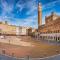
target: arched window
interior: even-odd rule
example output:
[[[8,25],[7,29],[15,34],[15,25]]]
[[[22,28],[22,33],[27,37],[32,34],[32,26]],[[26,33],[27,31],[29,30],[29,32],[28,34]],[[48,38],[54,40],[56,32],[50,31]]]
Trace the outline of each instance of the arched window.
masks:
[[[59,34],[59,29],[58,32]]]
[[[58,40],[60,40],[60,37],[58,37]]]
[[[54,39],[55,41],[55,36]]]

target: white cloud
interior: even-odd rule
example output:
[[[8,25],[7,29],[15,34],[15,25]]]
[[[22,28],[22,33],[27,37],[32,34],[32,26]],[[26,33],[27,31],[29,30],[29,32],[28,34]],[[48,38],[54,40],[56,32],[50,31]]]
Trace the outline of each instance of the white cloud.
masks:
[[[0,17],[0,21],[3,20],[4,21],[8,21],[10,23],[8,24],[13,24],[23,26],[31,26],[36,27],[37,25],[37,15],[34,15],[33,13],[35,9],[36,11],[37,7],[37,6],[35,2],[37,0],[31,0],[23,4],[20,4],[19,1],[16,3],[16,8],[19,8],[20,13],[24,8],[28,8],[29,12],[28,10],[26,14],[29,15],[30,14],[32,16],[26,17],[28,18],[21,20],[23,19],[15,18],[13,16],[15,15],[11,13],[13,9],[14,5],[11,4],[10,6],[5,0],[1,0],[1,2],[2,6],[1,6],[3,10],[3,12],[1,16]],[[6,13],[8,13],[12,15],[12,17],[8,17],[7,15],[6,17]],[[14,19],[14,21],[10,20],[13,19]]]
[[[30,0],[25,3],[19,3],[22,1],[18,1],[16,4],[16,7],[19,8],[20,13],[24,8],[25,8],[29,9],[28,10],[26,14],[27,15],[28,15],[34,12],[34,10],[37,10],[37,7],[36,0]]]
[[[32,14],[31,15],[37,10],[37,7],[36,0],[32,1],[31,1],[27,3],[28,6],[27,7],[29,8],[29,12],[28,10],[26,14],[28,15]]]
[[[49,9],[50,8],[54,8],[52,7],[56,6],[57,3],[60,2],[60,0],[58,0],[56,1],[50,2],[44,5],[43,6],[43,10]]]
[[[22,20],[23,19],[16,19],[17,24],[21,26],[28,26],[35,27],[36,29],[37,25],[37,14],[32,14],[35,13],[36,9],[37,11],[37,5],[35,1],[37,0],[31,0],[23,4],[20,4],[19,2],[16,4],[17,8],[18,6],[21,12],[23,9],[24,8],[28,8],[28,12],[27,10],[26,15],[31,15],[29,17]]]
[[[6,13],[8,13],[12,15],[12,13],[11,13],[13,10],[14,5],[11,4],[10,6],[6,1],[7,0],[1,0],[1,4],[2,12],[1,16],[4,17],[6,16]]]
[[[11,11],[12,11],[14,6],[12,5],[8,5],[7,2],[3,2],[3,0],[1,0],[3,11],[2,16],[0,16],[0,20],[5,20],[3,21],[7,20],[7,21],[11,23],[9,24],[13,24],[23,26],[31,26],[36,28],[37,26],[37,21],[38,19],[37,14],[33,14],[36,12],[37,12],[37,5],[35,1],[37,0],[31,0],[23,4],[20,4],[18,1],[16,4],[16,8],[19,8],[20,13],[24,8],[28,8],[28,12],[27,10],[26,15],[30,15],[28,18],[24,19],[19,19],[12,17],[7,17],[6,14],[5,16],[6,12],[11,13]],[[50,8],[53,8],[51,7],[55,6],[55,4],[60,0],[52,2],[51,2],[45,5],[43,5],[43,10]],[[11,19],[9,18],[13,18],[15,21],[14,22],[9,20]],[[13,15],[12,13],[11,15]],[[52,11],[52,10],[51,9],[51,11]],[[43,21],[44,23],[44,20]]]
[[[3,21],[4,22],[4,21],[8,21],[8,22],[10,25],[12,24],[12,25],[17,25],[18,26],[34,27],[34,28],[37,28],[37,16],[35,15],[34,16],[29,16],[28,18],[25,19],[17,19],[17,18],[14,18],[12,17],[12,18],[11,17],[8,17],[6,16],[2,18],[2,16],[0,16],[0,21]],[[12,20],[11,19],[14,19],[14,21]],[[11,18],[11,19],[10,19]]]
[[[37,28],[37,16],[35,15],[36,16],[31,17],[33,16],[29,16],[28,18],[24,19],[16,19],[15,17],[15,24],[19,26],[26,26],[30,27],[28,26]]]
[[[16,4],[16,8],[19,8],[20,13],[23,9],[24,7],[25,9],[25,4],[20,4],[18,1]]]

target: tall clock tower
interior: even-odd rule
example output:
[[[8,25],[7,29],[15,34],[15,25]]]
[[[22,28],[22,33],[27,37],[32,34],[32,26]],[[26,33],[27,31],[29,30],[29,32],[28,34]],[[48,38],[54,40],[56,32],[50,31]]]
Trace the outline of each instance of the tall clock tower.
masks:
[[[42,7],[40,2],[38,5],[38,31],[39,29],[42,24]]]

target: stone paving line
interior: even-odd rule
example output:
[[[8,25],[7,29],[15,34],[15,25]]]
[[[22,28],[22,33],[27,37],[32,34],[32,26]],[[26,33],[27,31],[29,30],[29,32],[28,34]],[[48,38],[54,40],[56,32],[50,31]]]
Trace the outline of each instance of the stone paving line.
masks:
[[[31,44],[33,43],[21,41],[21,39],[15,38],[15,40],[12,39],[14,38],[10,39],[12,38],[8,39],[0,39],[0,42],[5,43],[16,45],[23,46],[27,46],[32,47],[35,46]]]
[[[53,58],[57,56],[60,56],[60,54],[52,56],[49,57],[41,58],[35,58],[38,59],[46,59]],[[33,57],[32,59],[34,59]],[[19,41],[18,40],[18,42],[19,42]],[[13,57],[12,56],[12,58],[13,58]]]
[[[24,57],[25,58],[18,58],[10,56],[3,54],[2,55],[1,54],[0,55],[0,59],[1,57],[2,56],[2,58],[3,60],[7,59],[8,58],[10,60],[10,59],[15,60],[58,60],[56,59],[60,60],[60,54],[56,55],[43,58],[30,58],[32,57],[28,58]],[[4,58],[5,58],[6,59],[4,59]]]

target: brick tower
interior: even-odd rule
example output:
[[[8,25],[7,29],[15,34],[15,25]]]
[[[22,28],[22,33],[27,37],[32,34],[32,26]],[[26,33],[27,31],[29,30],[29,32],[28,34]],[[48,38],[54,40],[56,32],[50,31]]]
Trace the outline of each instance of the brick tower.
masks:
[[[42,24],[42,7],[40,2],[38,5],[38,31],[39,29],[39,28]]]

